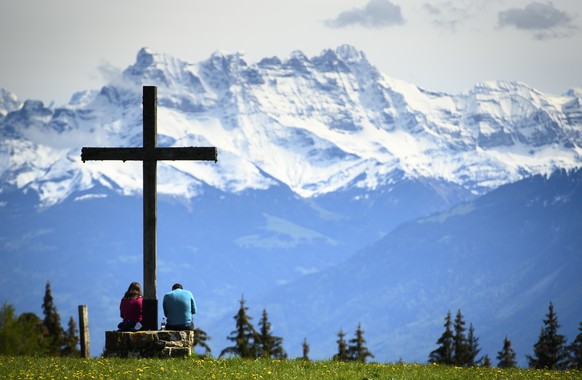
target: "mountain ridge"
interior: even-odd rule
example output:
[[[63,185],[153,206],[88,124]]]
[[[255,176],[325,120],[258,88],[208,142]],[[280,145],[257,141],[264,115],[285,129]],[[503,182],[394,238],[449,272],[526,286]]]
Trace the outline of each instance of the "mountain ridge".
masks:
[[[218,146],[220,157],[218,165],[163,162],[159,166],[177,175],[184,184],[172,193],[168,181],[160,177],[160,192],[192,198],[197,195],[195,183],[202,182],[225,191],[266,188],[280,181],[302,197],[312,197],[344,189],[359,188],[364,192],[391,185],[393,173],[401,170],[409,178],[435,178],[459,185],[476,194],[481,194],[499,185],[531,175],[580,166],[582,139],[582,110],[579,92],[573,89],[561,97],[549,96],[518,82],[497,81],[478,84],[467,93],[455,95],[431,92],[386,76],[369,63],[363,53],[348,44],[310,58],[295,50],[287,61],[274,57],[249,65],[240,54],[216,53],[203,62],[190,63],[143,48],[137,54],[136,62],[99,91],[88,91],[75,94],[68,105],[53,110],[36,101],[25,101],[20,109],[15,101],[0,101],[0,107],[7,115],[0,117],[0,133],[3,138],[0,162],[1,185],[8,183],[21,188],[36,180],[33,190],[39,193],[41,205],[48,206],[59,202],[72,193],[112,180],[131,194],[139,192],[139,182],[123,180],[129,171],[113,162],[78,165],[80,147],[94,142],[104,146],[141,146],[140,86],[154,82],[158,87],[159,146]],[[34,157],[37,168],[28,167],[26,157],[19,157],[19,144],[32,145],[33,151],[46,151],[46,155]],[[56,174],[54,164],[65,156],[71,163],[70,169]],[[68,178],[56,184],[40,183],[39,177]]]
[[[270,310],[271,322],[298,356],[304,336],[311,343],[311,353],[319,357],[330,357],[336,351],[335,337],[340,328],[347,333],[361,322],[367,336],[368,346],[380,361],[425,362],[442,332],[442,323],[447,311],[462,310],[467,325],[472,321],[484,355],[493,360],[506,335],[510,337],[520,364],[526,366],[525,355],[531,353],[550,300],[556,305],[561,326],[570,343],[575,337],[581,314],[582,284],[578,274],[582,268],[579,252],[582,242],[577,231],[581,225],[578,215],[582,207],[582,170],[570,171],[557,171],[548,176],[537,175],[499,188],[468,203],[462,203],[446,211],[403,223],[375,242],[342,262],[323,271],[297,280],[253,299],[249,305],[257,315],[256,305]]]

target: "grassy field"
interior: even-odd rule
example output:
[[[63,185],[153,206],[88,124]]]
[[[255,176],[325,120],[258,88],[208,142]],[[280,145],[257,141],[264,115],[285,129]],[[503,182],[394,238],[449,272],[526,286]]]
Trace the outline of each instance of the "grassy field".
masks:
[[[572,379],[582,379],[582,371],[558,371],[519,369],[504,370],[492,368],[461,368],[431,365],[405,364],[364,364],[327,361],[307,362],[300,360],[290,360],[280,361],[276,360],[204,359],[197,358],[179,359],[83,359],[36,357],[16,357],[0,356],[0,379],[135,379],[296,379],[331,379],[335,380],[392,379],[525,379],[529,380]]]

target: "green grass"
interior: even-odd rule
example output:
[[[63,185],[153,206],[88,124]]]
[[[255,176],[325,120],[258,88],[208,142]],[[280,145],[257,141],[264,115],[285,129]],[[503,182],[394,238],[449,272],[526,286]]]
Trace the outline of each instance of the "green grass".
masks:
[[[277,360],[203,359],[196,357],[185,359],[84,359],[41,357],[20,357],[0,356],[0,379],[159,379],[299,379],[361,380],[366,379],[525,379],[529,380],[572,379],[582,379],[582,371],[558,371],[519,369],[503,370],[492,368],[461,368],[432,365],[404,364],[364,364],[327,361],[307,362],[300,360]]]

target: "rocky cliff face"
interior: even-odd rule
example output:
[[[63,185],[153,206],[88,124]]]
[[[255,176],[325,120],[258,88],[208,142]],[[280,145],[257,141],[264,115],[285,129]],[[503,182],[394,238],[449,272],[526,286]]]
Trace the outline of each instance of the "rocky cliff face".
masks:
[[[579,166],[582,141],[581,104],[579,90],[572,90],[560,97],[546,95],[522,83],[497,81],[479,84],[466,93],[454,95],[432,92],[391,78],[379,72],[362,53],[350,46],[342,46],[310,58],[297,51],[285,60],[274,57],[250,64],[239,54],[214,53],[206,62],[190,63],[145,49],[139,50],[136,62],[99,92],[81,92],[73,96],[69,106],[51,110],[38,101],[20,102],[5,90],[0,100],[0,133],[2,137],[0,148],[0,186],[30,187],[39,193],[43,206],[60,202],[72,193],[89,189],[98,183],[123,188],[126,193],[139,193],[139,178],[127,179],[127,169],[113,163],[98,165],[78,165],[80,146],[141,146],[141,85],[158,85],[159,125],[159,146],[213,145],[219,147],[220,165],[165,163],[159,164],[173,175],[160,178],[162,193],[193,198],[200,182],[228,192],[268,188],[278,182],[288,186],[301,197],[313,197],[341,190],[356,188],[365,192],[388,186],[403,172],[406,178],[432,178],[452,183],[478,194],[525,176]],[[186,184],[172,191],[170,183],[177,179]]]

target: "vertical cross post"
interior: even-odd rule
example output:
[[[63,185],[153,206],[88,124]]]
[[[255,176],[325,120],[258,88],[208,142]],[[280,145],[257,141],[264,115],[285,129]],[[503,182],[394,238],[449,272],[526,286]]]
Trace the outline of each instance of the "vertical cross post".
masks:
[[[157,162],[155,152],[157,141],[157,88],[153,86],[143,86],[143,147],[144,151],[143,164],[143,226],[144,232],[143,239],[143,282],[144,288],[143,311],[143,327],[148,330],[156,330],[158,325],[158,310],[156,269],[157,265],[157,193],[156,189],[157,179]]]

